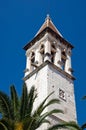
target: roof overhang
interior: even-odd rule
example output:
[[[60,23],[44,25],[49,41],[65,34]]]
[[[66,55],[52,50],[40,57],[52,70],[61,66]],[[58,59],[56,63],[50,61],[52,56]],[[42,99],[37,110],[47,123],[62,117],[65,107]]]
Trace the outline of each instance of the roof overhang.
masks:
[[[46,27],[43,31],[33,38],[33,40],[32,40],[25,45],[23,49],[26,50],[33,46],[36,42],[37,41],[38,41],[47,33],[49,33],[57,39],[61,40],[59,41],[61,42],[68,47],[70,47],[72,50],[74,48],[71,44],[58,34],[51,29],[52,28]]]

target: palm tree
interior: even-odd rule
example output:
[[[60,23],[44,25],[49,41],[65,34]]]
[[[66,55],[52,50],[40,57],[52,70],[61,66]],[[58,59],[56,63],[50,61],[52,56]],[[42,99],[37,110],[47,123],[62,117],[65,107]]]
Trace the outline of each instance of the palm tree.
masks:
[[[33,109],[33,105],[35,100],[37,96],[37,94],[35,94],[35,89],[33,86],[28,94],[27,89],[27,88],[25,84],[24,83],[22,94],[20,98],[18,96],[15,87],[13,86],[10,87],[10,96],[0,91],[0,113],[2,114],[2,118],[0,120],[0,130],[35,130],[40,127],[43,123],[50,123],[48,119],[45,118],[55,113],[63,113],[63,111],[58,109],[53,109],[52,111],[43,113],[46,107],[55,103],[59,103],[60,101],[57,99],[53,99],[48,102],[46,102],[49,97],[53,94],[53,92],[44,99],[43,101],[34,112]],[[55,125],[47,129],[48,130],[58,130],[58,128],[63,128],[71,130],[81,130],[76,123],[72,122],[68,122],[70,123],[64,123]]]
[[[14,86],[11,86],[10,89],[10,96],[9,96],[6,94],[0,91],[0,112],[2,115],[2,117],[0,121],[0,128],[4,130],[34,130],[41,126],[41,124],[46,123],[51,123],[45,118],[48,116],[53,114],[54,113],[63,113],[62,110],[56,109],[51,110],[53,111],[43,113],[43,112],[47,106],[48,106],[54,103],[59,103],[59,101],[58,99],[54,99],[50,100],[47,104],[46,101],[52,93],[43,100],[43,101],[33,113],[33,105],[35,100],[37,96],[35,93],[35,89],[33,86],[31,89],[29,93],[30,94],[28,94],[26,85],[24,83],[23,88],[23,89],[22,93],[21,98],[19,98],[16,91]]]
[[[66,123],[68,122],[66,122],[58,124],[55,125],[47,129],[50,130],[56,130],[61,129],[62,130],[63,127],[63,130],[66,130],[64,129],[69,130],[82,130],[81,126],[80,128],[79,125],[76,123],[71,121],[71,122]]]

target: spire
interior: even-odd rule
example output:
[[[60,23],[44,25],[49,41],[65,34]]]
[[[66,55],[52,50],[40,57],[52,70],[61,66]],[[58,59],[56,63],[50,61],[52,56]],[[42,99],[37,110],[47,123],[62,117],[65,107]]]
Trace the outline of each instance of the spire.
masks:
[[[49,14],[47,14],[47,16],[45,20],[46,24],[47,22],[47,28],[49,25],[49,23],[51,19],[50,18]]]
[[[62,37],[61,33],[60,33],[53,23],[49,15],[48,13],[44,23],[43,24],[39,30],[36,35],[37,35],[43,31],[44,29],[48,27],[58,34]]]

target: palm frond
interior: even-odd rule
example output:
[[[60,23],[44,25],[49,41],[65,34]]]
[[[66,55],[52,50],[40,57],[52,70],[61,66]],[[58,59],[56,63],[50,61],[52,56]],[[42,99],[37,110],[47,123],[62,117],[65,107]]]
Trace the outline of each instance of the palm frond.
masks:
[[[42,120],[51,115],[55,113],[63,113],[63,111],[59,109],[54,109],[49,112],[46,112],[40,116],[40,120]]]
[[[86,99],[86,96],[85,96],[81,99]]]
[[[84,130],[86,127],[86,123],[81,126],[82,130]]]
[[[38,125],[38,127],[45,121],[46,117],[47,117],[55,113],[63,113],[63,111],[58,109],[54,109],[49,112],[46,112],[40,116],[36,118],[38,119],[36,121]],[[47,121],[48,121],[48,120],[47,119]]]
[[[26,84],[24,82],[23,89],[21,99],[20,103],[21,101],[20,108],[20,120],[23,120],[25,116],[27,108],[28,100],[28,94]]]
[[[8,129],[1,121],[0,123],[0,129],[3,130],[8,130]]]
[[[24,123],[23,121],[24,126],[24,130],[35,130],[36,128],[36,124],[37,126],[36,122],[36,118],[32,117],[27,118],[29,117],[25,118]]]
[[[48,119],[44,119],[42,122],[42,124],[45,123],[51,124],[51,123]]]
[[[73,130],[71,129],[78,130],[82,130],[76,122],[71,121],[67,123],[64,123],[64,125],[68,128],[70,129],[68,130]]]
[[[52,126],[46,130],[57,130],[61,128],[62,130],[62,128],[72,130],[83,130],[74,122],[70,122],[66,123],[58,124]]]
[[[13,125],[11,121],[12,120],[9,120],[5,118],[6,119],[1,119],[0,122],[0,130],[13,130]],[[4,129],[1,129],[2,126]]]
[[[53,92],[49,94],[42,102],[38,107],[34,113],[33,116],[40,115],[42,113],[43,109],[43,107],[48,98],[55,92]]]
[[[37,96],[37,94],[35,94],[35,88],[36,87],[32,86],[28,95],[28,99],[27,110],[26,114],[30,116],[31,116],[32,111],[33,107],[33,104]]]
[[[15,118],[15,121],[18,116],[18,115],[19,101],[18,96],[15,88],[13,84],[10,88],[11,100],[11,102],[13,114],[14,120]]]
[[[59,104],[60,102],[60,100],[58,99],[51,99],[48,103],[44,105],[41,112],[43,112],[43,111],[46,107],[56,103]]]
[[[0,91],[0,111],[3,117],[6,117],[10,119],[12,118],[11,106],[11,102],[9,96],[4,93]]]
[[[31,124],[28,130],[34,130],[38,128],[43,124],[46,123],[50,124],[50,121],[48,119],[44,119],[40,121],[40,117],[38,118],[37,116],[37,120],[35,117]]]

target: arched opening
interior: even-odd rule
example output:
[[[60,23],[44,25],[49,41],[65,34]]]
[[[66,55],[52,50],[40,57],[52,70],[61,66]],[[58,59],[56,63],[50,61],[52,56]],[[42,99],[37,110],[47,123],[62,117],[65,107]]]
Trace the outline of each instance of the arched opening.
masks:
[[[35,68],[34,64],[35,62],[35,53],[33,51],[31,54],[31,70],[32,72]]]
[[[32,52],[31,57],[31,63],[34,63],[35,61],[35,54],[36,53]]]
[[[40,48],[41,58],[42,58],[42,62],[44,62],[44,53],[45,47],[43,43]]]
[[[65,68],[66,56],[65,50],[61,52],[61,58],[62,66],[62,70],[66,69]]]
[[[51,48],[51,62],[54,63],[55,56],[56,50],[55,44],[54,46],[52,43]]]

